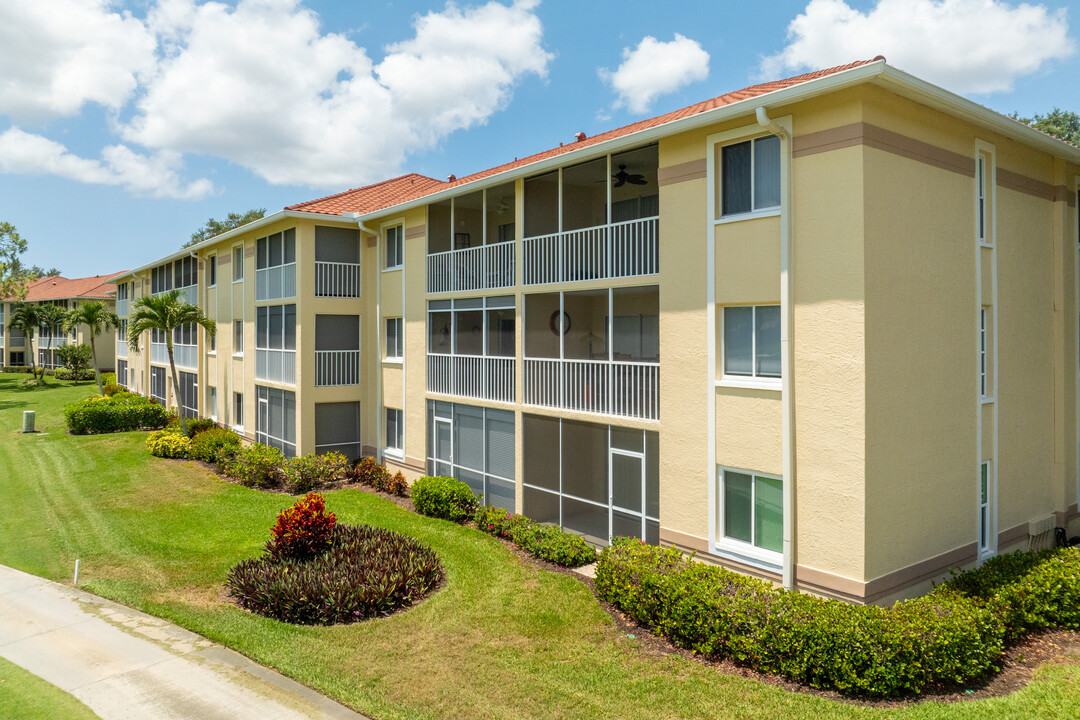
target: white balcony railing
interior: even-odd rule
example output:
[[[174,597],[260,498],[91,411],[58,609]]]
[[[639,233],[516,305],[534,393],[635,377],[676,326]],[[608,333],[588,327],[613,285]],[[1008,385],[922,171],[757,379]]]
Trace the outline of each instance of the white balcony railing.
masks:
[[[67,345],[70,339],[65,336],[39,336],[37,345],[39,349],[54,349]]]
[[[129,301],[126,299],[116,300],[116,314],[120,317],[127,317],[129,310]]]
[[[515,282],[514,272],[515,253],[513,241],[429,254],[427,260],[427,292],[432,293],[492,289],[512,286]]]
[[[514,401],[515,359],[511,357],[460,355],[428,354],[427,373],[427,388],[428,392],[509,403]]]
[[[260,269],[256,271],[256,300],[269,300],[296,297],[295,272],[295,262],[283,265]]]
[[[355,298],[361,296],[361,265],[357,263],[315,261],[315,297],[344,298]]]
[[[658,216],[548,235],[526,238],[523,245],[524,261],[524,284],[529,285],[599,279],[651,275],[659,273]]]
[[[126,359],[128,350],[128,343],[124,340],[118,338],[116,342],[116,357],[119,359]]]
[[[284,384],[295,384],[295,350],[274,350],[257,348],[255,352],[255,376],[257,380],[262,380]]]
[[[360,350],[354,350],[315,351],[316,386],[333,386],[358,385],[360,381]]]
[[[182,292],[179,299],[182,302],[193,305],[197,305],[198,293],[198,285],[191,285],[187,286],[173,288]],[[160,295],[167,291],[159,291],[153,295]],[[121,315],[118,308],[118,315]]]
[[[616,416],[652,420],[658,419],[659,386],[659,363],[613,361],[569,360],[524,358],[524,404]]]
[[[192,345],[178,344],[174,342],[173,348],[174,354],[174,360],[177,367],[188,369],[198,369],[198,346]],[[163,343],[150,343],[150,357],[152,364],[169,365],[167,345]]]
[[[25,347],[25,337],[17,337],[13,336],[9,338],[9,347],[14,348],[21,348]]]

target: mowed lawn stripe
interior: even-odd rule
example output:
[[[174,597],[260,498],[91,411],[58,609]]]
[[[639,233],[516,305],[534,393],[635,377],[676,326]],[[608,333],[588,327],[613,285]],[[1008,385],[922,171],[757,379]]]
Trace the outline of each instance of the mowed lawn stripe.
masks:
[[[0,517],[0,562],[68,582],[74,556],[84,560],[81,584],[90,590],[172,620],[238,650],[376,718],[773,718],[780,720],[847,718],[1080,718],[1080,670],[1074,662],[1041,669],[1034,684],[1006,698],[952,704],[926,703],[893,709],[855,706],[724,674],[681,656],[655,656],[620,632],[588,588],[571,576],[542,570],[522,562],[496,539],[469,528],[416,516],[383,499],[353,489],[327,493],[327,505],[343,522],[376,524],[419,538],[437,551],[449,576],[445,588],[418,606],[388,618],[342,627],[295,627],[246,613],[229,604],[222,585],[229,566],[260,552],[276,513],[292,501],[288,496],[255,491],[218,480],[197,464],[150,458],[143,445],[144,433],[73,437],[59,429],[62,403],[94,391],[65,385],[38,393],[19,392],[0,374],[0,478],[4,478],[8,509]],[[28,438],[16,433],[22,407],[5,403],[28,400],[38,410],[39,426],[51,429],[48,437]],[[57,473],[60,477],[27,477],[22,471]]]

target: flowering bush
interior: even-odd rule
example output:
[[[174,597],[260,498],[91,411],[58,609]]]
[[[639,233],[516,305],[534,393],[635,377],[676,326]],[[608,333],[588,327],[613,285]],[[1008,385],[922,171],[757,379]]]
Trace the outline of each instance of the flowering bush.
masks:
[[[324,496],[315,493],[310,493],[279,514],[275,525],[271,528],[272,537],[265,548],[272,559],[278,560],[289,558],[301,560],[310,558],[326,550],[330,545],[330,533],[336,522],[335,513],[326,513]]]
[[[155,431],[149,434],[146,440],[146,445],[153,456],[169,458],[185,458],[190,457],[192,441],[182,434],[167,429]]]

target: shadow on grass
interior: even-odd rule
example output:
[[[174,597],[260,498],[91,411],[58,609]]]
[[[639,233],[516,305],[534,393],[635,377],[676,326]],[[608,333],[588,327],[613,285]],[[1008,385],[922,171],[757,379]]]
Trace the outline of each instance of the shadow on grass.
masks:
[[[25,407],[30,403],[19,401],[0,401],[0,410],[5,410],[14,408],[19,407]]]

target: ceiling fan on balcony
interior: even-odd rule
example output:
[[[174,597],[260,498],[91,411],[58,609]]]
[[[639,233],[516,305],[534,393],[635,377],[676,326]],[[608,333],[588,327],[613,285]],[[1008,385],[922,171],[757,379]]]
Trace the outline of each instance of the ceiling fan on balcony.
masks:
[[[627,183],[635,185],[645,185],[648,183],[643,174],[634,174],[626,172],[626,165],[619,165],[619,172],[611,176],[615,181],[612,187],[621,187]]]

